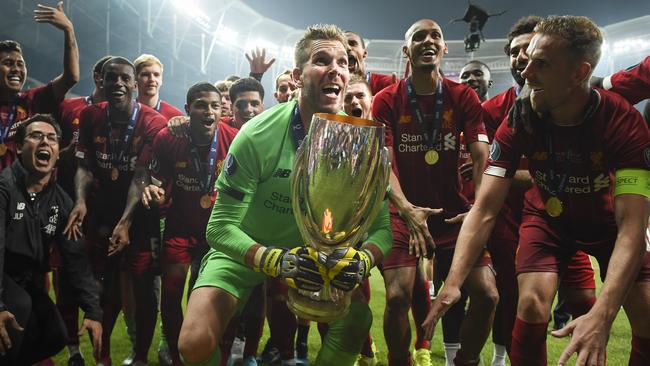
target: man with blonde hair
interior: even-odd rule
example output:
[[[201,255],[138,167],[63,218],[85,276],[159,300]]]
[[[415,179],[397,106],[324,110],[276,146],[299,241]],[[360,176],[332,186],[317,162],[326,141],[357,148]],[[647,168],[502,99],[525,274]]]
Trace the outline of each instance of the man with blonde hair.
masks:
[[[134,60],[134,64],[136,71],[136,77],[138,93],[138,102],[153,108],[164,117],[168,120],[175,116],[180,116],[184,114],[178,109],[160,98],[160,89],[163,84],[163,64],[156,56],[149,54],[143,54]]]

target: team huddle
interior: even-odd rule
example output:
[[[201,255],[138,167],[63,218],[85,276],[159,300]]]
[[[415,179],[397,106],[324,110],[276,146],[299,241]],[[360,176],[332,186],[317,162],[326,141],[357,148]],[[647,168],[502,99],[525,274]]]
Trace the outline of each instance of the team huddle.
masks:
[[[462,68],[458,83],[445,76],[440,64],[448,50],[441,27],[431,19],[418,20],[406,30],[402,51],[409,64],[403,77],[367,72],[365,62],[368,53],[362,35],[330,25],[311,25],[294,47],[294,68],[278,74],[273,95],[279,104],[265,110],[262,78],[273,63],[261,49],[246,55],[251,67],[249,77],[232,76],[216,83],[198,82],[188,88],[183,112],[160,98],[164,66],[154,55],[144,54],[133,60],[110,54],[98,60],[92,70],[95,89],[85,97],[64,99],[80,78],[79,57],[73,26],[59,2],[56,7],[38,6],[34,20],[56,27],[64,33],[63,73],[45,85],[23,91],[27,70],[19,42],[0,41],[0,365],[42,365],[67,346],[69,365],[85,365],[78,341],[88,332],[96,365],[111,365],[111,334],[122,311],[133,352],[121,365],[146,365],[160,311],[161,342],[157,346],[160,365],[234,365],[234,345],[244,338],[241,365],[324,365],[374,365],[379,362],[371,332],[369,269],[377,267],[385,283],[384,335],[389,366],[431,365],[431,341],[437,322],[441,319],[446,365],[477,365],[490,334],[495,349],[491,365],[547,365],[546,336],[555,294],[573,321],[555,327],[552,336],[572,338],[557,362],[562,366],[577,352],[577,365],[604,365],[611,326],[621,306],[626,311],[632,333],[629,365],[650,365],[650,230],[650,115],[642,116],[632,105],[650,97],[650,56],[632,68],[601,78],[592,75],[601,55],[602,33],[589,18],[578,16],[523,17],[510,28],[504,50],[510,61],[513,87],[490,98],[490,67],[475,59]],[[292,174],[296,157],[315,113],[345,114],[381,123],[392,167],[386,195],[361,244],[328,254],[316,253],[302,238],[292,207]],[[349,309],[343,318],[318,325],[322,345],[311,358],[307,341],[311,321],[295,316],[286,304],[291,290],[318,291],[326,285],[351,294]],[[597,298],[591,256],[598,262],[603,285]],[[271,335],[258,356],[265,319]],[[413,352],[408,313],[412,311],[416,336]],[[187,291],[186,312],[181,303]]]

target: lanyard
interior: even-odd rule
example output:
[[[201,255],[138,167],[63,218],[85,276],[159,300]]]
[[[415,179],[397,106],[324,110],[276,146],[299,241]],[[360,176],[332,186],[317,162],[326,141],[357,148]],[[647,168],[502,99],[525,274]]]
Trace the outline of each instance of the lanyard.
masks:
[[[300,115],[298,104],[297,103],[294,109],[291,121],[291,126],[290,126],[294,143],[294,146],[296,150],[300,147],[303,141],[306,136],[305,130]]]
[[[130,142],[133,136],[135,125],[139,115],[140,105],[137,101],[133,101],[134,107],[128,126],[121,139],[121,146],[118,148],[117,144],[120,139],[112,139],[112,125],[109,111],[110,107],[108,105],[106,110],[107,112],[106,117],[108,128],[108,136],[111,158],[113,167],[119,166],[119,163],[123,161],[124,156],[130,151]],[[119,152],[116,160],[116,153],[119,149]]]
[[[161,104],[161,100],[160,98],[157,102],[157,103],[154,109],[157,111],[155,112],[160,112]]]
[[[88,106],[93,104],[92,97],[93,96],[86,96],[85,98],[85,102]]]
[[[441,135],[442,125],[441,120],[443,108],[443,83],[439,75],[436,90],[436,96],[434,113],[434,117],[432,123],[432,130],[430,136],[428,132],[427,124],[424,120],[424,116],[418,102],[417,97],[410,78],[406,79],[406,90],[410,108],[413,115],[421,131],[424,142],[430,150],[435,149],[435,145]]]
[[[199,186],[204,194],[211,192],[212,188],[211,184],[215,176],[216,159],[218,147],[218,127],[215,131],[210,147],[210,150],[208,156],[208,174],[203,169],[203,165],[200,158],[197,146],[193,143],[190,132],[188,133],[189,147],[193,167],[199,178]]]
[[[17,113],[17,104],[14,104],[7,120],[3,120],[2,122],[3,126],[1,131],[0,134],[0,144],[4,144],[5,141],[9,133],[9,132],[15,121]]]
[[[565,155],[565,168],[563,173],[556,182],[556,175],[558,163],[555,148],[553,142],[553,137],[552,128],[548,127],[546,133],[546,142],[549,155],[549,179],[548,190],[551,195],[555,196],[564,191],[566,185],[569,172],[571,169],[571,160],[572,150],[568,149]],[[592,89],[589,102],[583,115],[582,121],[580,126],[584,130],[586,120],[591,117],[598,105],[599,99],[598,93]]]

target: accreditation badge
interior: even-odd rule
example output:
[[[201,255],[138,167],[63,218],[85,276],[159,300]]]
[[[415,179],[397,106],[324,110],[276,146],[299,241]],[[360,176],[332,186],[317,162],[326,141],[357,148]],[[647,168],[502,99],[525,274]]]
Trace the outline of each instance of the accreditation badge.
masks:
[[[554,196],[549,198],[546,202],[545,206],[546,208],[546,212],[552,217],[558,217],[562,214],[563,210],[563,205],[560,199]]]
[[[429,165],[435,165],[438,161],[439,159],[439,155],[437,151],[435,150],[430,150],[425,153],[425,158],[424,156],[425,162]]]

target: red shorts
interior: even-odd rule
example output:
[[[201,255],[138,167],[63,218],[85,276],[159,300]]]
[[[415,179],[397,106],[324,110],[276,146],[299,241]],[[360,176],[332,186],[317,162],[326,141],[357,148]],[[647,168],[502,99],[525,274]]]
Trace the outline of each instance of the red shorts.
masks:
[[[550,227],[544,219],[533,216],[526,216],[520,229],[520,235],[519,248],[516,259],[517,267],[517,273],[542,272],[554,272],[560,275],[564,282],[567,275],[569,276],[567,285],[571,287],[571,284],[583,284],[587,282],[586,278],[587,266],[591,269],[591,263],[587,264],[583,257],[579,257],[576,263],[576,254],[582,251],[596,258],[600,267],[600,278],[604,281],[607,269],[616,238],[616,229],[612,230],[610,234],[595,242],[585,243],[575,240],[567,240],[562,238],[555,229]],[[635,281],[650,281],[650,252],[646,252],[643,265]],[[568,269],[574,270],[573,274],[569,275]]]
[[[403,267],[417,267],[418,259],[415,255],[409,254],[409,230],[407,225],[403,219],[397,214],[391,213],[390,218],[393,241],[391,250],[387,256],[385,256],[379,266],[381,270]]]
[[[209,249],[207,242],[193,237],[171,237],[164,239],[161,256],[161,262],[163,266],[177,264],[191,264],[197,256],[203,257]]]
[[[285,300],[288,295],[288,285],[280,280],[281,279],[271,277],[267,277],[266,283],[267,289],[267,296],[271,298],[276,298],[279,296],[285,298]]]

